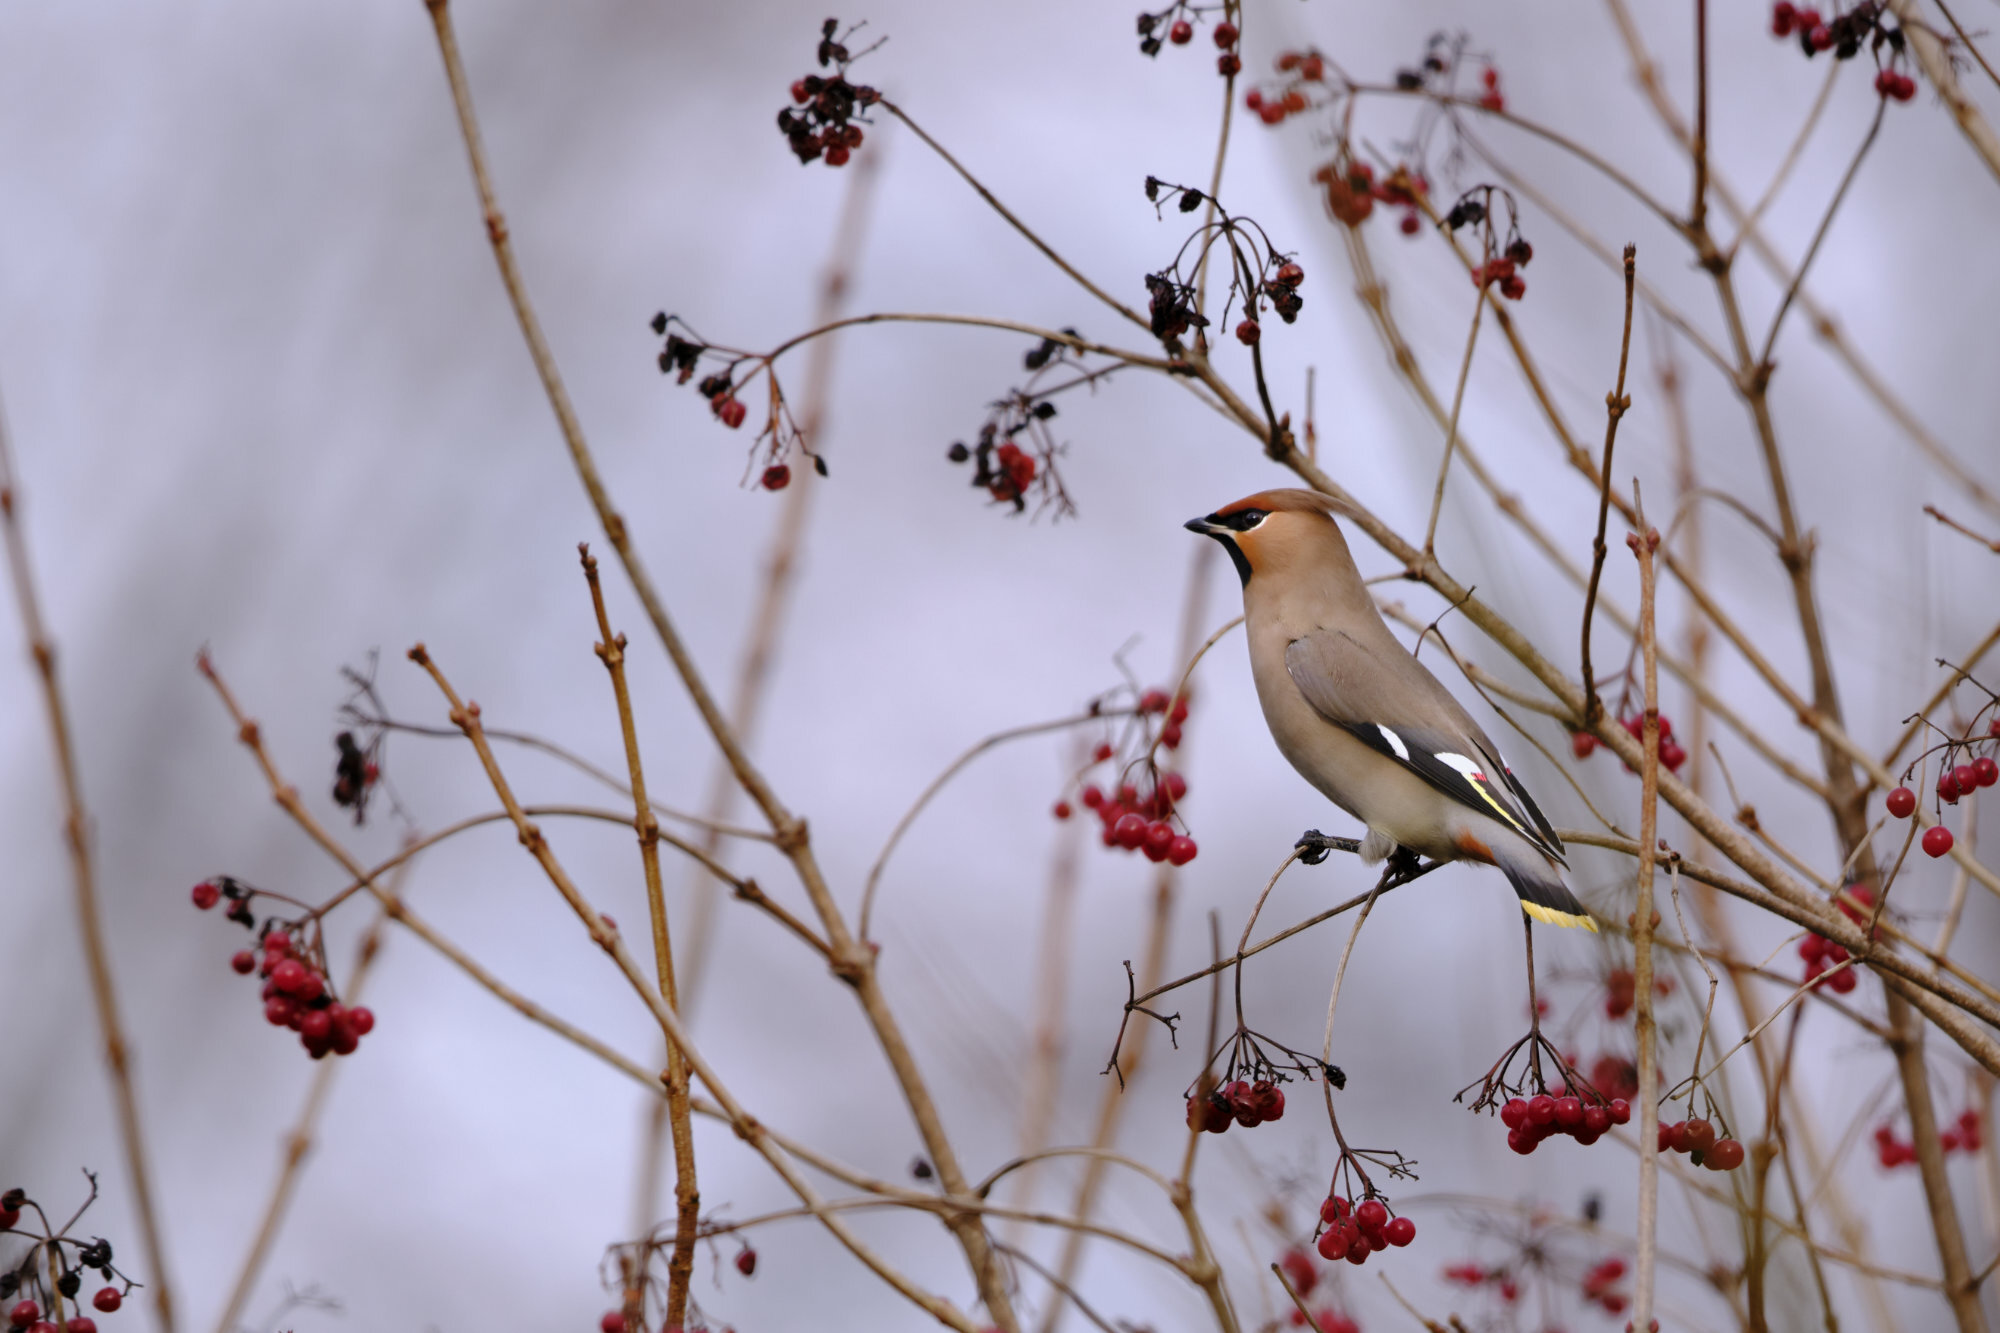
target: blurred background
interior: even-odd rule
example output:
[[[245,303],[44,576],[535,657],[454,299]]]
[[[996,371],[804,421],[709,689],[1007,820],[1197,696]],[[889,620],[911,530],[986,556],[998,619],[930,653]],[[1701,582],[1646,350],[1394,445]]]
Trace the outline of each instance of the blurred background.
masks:
[[[424,7],[74,4],[0,12],[0,377],[23,511],[69,695],[121,994],[185,1328],[212,1327],[263,1206],[310,1064],[232,974],[241,932],[188,906],[188,886],[216,872],[315,899],[345,881],[277,809],[196,673],[204,646],[263,726],[279,765],[366,860],[400,837],[386,804],[353,830],[330,799],[337,709],[379,648],[378,690],[397,716],[439,725],[443,710],[403,653],[421,639],[491,725],[538,732],[616,770],[623,762],[575,543],[599,538],[495,276]],[[1226,562],[1197,563],[1184,519],[1286,481],[1255,445],[1176,387],[1136,374],[1067,397],[1062,465],[1075,519],[1031,521],[988,503],[944,457],[1019,378],[1031,338],[890,324],[839,340],[819,484],[755,755],[795,809],[849,909],[901,813],[947,763],[997,729],[1062,716],[1121,679],[1168,684],[1193,567],[1209,585],[1203,634],[1236,611]],[[772,130],[792,80],[809,70],[821,9],[630,2],[465,5],[457,17],[505,212],[555,354],[615,493],[703,669],[733,681],[782,499],[744,485],[748,431],[662,377],[647,320],[676,311],[709,338],[765,348],[807,326],[853,172],[801,167]],[[290,1220],[243,1320],[267,1327],[289,1286],[340,1308],[292,1309],[282,1328],[593,1328],[606,1245],[630,1236],[643,1096],[622,1078],[501,1007],[408,935],[391,935],[370,993],[380,1026],[343,1067]],[[1367,1329],[1408,1320],[1377,1275],[1434,1317],[1486,1307],[1439,1276],[1453,1261],[1500,1262],[1521,1206],[1575,1219],[1602,1200],[1602,1238],[1564,1242],[1593,1261],[1633,1231],[1633,1155],[1612,1141],[1509,1154],[1451,1098],[1526,1026],[1513,897],[1493,872],[1451,868],[1384,902],[1370,920],[1347,979],[1334,1053],[1349,1138],[1418,1159],[1392,1193],[1420,1236],[1365,1271],[1342,1268],[1340,1301]],[[860,67],[1069,259],[1129,304],[1188,229],[1153,211],[1143,177],[1206,183],[1221,96],[1207,35],[1186,49],[1136,50],[1132,9],[1042,3],[947,8],[887,0],[856,18],[889,42]],[[886,981],[974,1177],[1017,1152],[1032,1024],[1048,962],[1039,934],[1062,826],[1049,817],[1075,759],[1061,736],[1006,746],[977,761],[923,815],[888,868],[876,917]],[[1851,730],[1879,753],[2000,608],[1991,556],[1921,513],[1925,503],[1995,526],[1926,460],[1795,313],[1772,385]],[[1929,91],[1894,105],[1811,274],[1811,290],[1924,426],[2000,488],[2000,414],[1983,301],[2000,281],[1995,185]],[[45,721],[22,651],[0,652],[0,1179],[58,1205],[81,1195],[80,1167],[102,1174],[87,1228],[144,1273],[85,979]],[[1320,460],[1407,536],[1421,534],[1442,444],[1353,299],[1353,271],[1310,173],[1330,155],[1306,126],[1236,121],[1223,198],[1260,221],[1308,277],[1298,323],[1264,340],[1274,398],[1301,419],[1314,372]],[[754,1115],[872,1174],[904,1181],[920,1143],[862,1021],[804,951],[762,918],[725,903],[702,990],[691,1002],[700,1045]],[[1386,81],[1434,32],[1463,30],[1500,71],[1510,110],[1562,128],[1683,209],[1687,166],[1633,81],[1609,13],[1591,5],[1252,3],[1246,67],[1265,74],[1280,49],[1314,42],[1358,78]],[[848,308],[994,315],[1139,346],[909,134],[885,122],[861,151],[879,158]],[[1225,641],[1199,674],[1183,764],[1199,858],[1179,875],[1169,972],[1208,958],[1208,912],[1232,941],[1267,876],[1306,827],[1354,833],[1275,753],[1254,700],[1239,639]],[[494,972],[639,1060],[658,1059],[650,1022],[509,836],[476,831],[420,859],[406,883],[414,903]],[[1884,1173],[1865,1132],[1894,1113],[1880,1044],[1819,1006],[1795,1057],[1837,1183],[1870,1226],[1868,1255],[1889,1268],[1935,1274],[1914,1171]],[[1055,1136],[1084,1141],[1151,899],[1151,868],[1089,844],[1066,953]],[[1283,1244],[1260,1214],[1287,1205],[1305,1236],[1330,1163],[1326,1132],[1301,1091],[1295,1114],[1206,1144],[1195,1184],[1246,1320],[1284,1313],[1265,1268]],[[1616,476],[1644,487],[1650,512],[1673,505],[1670,426],[1655,369],[1671,353],[1702,483],[1768,514],[1770,497],[1748,417],[1713,366],[1642,315]],[[1620,284],[1611,270],[1524,200],[1529,292],[1514,312],[1578,438],[1594,448],[1616,363]],[[813,1226],[770,1229],[753,1281],[729,1269],[734,1246],[702,1252],[695,1298],[717,1326],[764,1329],[917,1327],[916,1314]],[[1761,5],[1714,6],[1711,40],[1716,171],[1756,198],[1787,151],[1827,72],[1769,34]],[[1463,436],[1570,556],[1587,563],[1596,497],[1565,461],[1490,328],[1466,393]],[[1456,474],[1440,554],[1572,670],[1580,595]],[[1715,298],[1672,234],[1572,159],[1500,127],[1481,135],[1613,247],[1634,240],[1642,273],[1720,345]],[[1365,231],[1406,335],[1434,385],[1449,394],[1472,294],[1447,248],[1380,209]],[[650,784],[661,801],[698,807],[713,753],[615,568]],[[1711,588],[1794,680],[1806,678],[1787,585],[1768,542],[1720,507],[1704,510]],[[1802,253],[1878,104],[1864,59],[1847,67],[1767,226],[1779,250]],[[1342,924],[1261,957],[1246,980],[1252,1023],[1317,1050]],[[1161,1043],[1127,1092],[1121,1147],[1172,1165],[1206,988],[1178,999],[1194,1042]],[[383,766],[423,829],[492,808],[462,744],[393,737]],[[1192,1289],[1097,1244],[1082,1272],[1093,1306],[1162,1330],[1205,1318]],[[1837,874],[1832,830],[1734,736],[1720,741],[1742,797],[1804,858]],[[645,919],[630,834],[606,824],[551,827],[592,900],[630,924]],[[713,1124],[698,1125],[704,1211],[739,1218],[790,1202],[782,1186]],[[937,1291],[972,1297],[961,1258],[932,1221],[888,1214],[856,1222]],[[1602,939],[1548,939],[1541,960],[1559,1014],[1590,1014],[1616,947]],[[1818,760],[1782,706],[1729,651],[1714,653],[1713,683],[1810,769]],[[1696,1266],[1732,1261],[1728,1215],[1668,1194],[1662,1238]],[[1293,870],[1264,922],[1283,925],[1366,887],[1351,859]],[[1680,105],[1692,100],[1686,6],[1643,6],[1642,31]],[[1490,725],[1556,822],[1582,828],[1589,814],[1547,761],[1496,720]],[[1115,1181],[1099,1215],[1173,1250],[1185,1243],[1160,1197]],[[551,761],[505,756],[524,797],[617,802]],[[1696,1272],[1663,1279],[1668,1327],[1734,1327]],[[1970,1159],[1954,1160],[1975,1266],[1997,1243],[1994,1201]],[[1571,764],[1593,800],[1635,827],[1637,787],[1614,759]],[[1774,1327],[1819,1321],[1795,1245],[1775,1259]],[[1625,915],[1629,867],[1582,852],[1573,879],[1606,914]],[[1899,901],[1931,929],[1950,888],[1943,862],[1906,870]],[[1394,157],[1415,108],[1363,103],[1355,140]],[[1959,956],[1990,975],[1995,905],[1974,890]],[[1939,1326],[1936,1295],[1890,1281],[1879,1289],[1902,1328]],[[1569,1305],[1517,1310],[1520,1327],[1623,1324]],[[1781,291],[1755,263],[1738,268],[1755,333]],[[1738,938],[1760,958],[1786,938],[1778,923],[1738,913]],[[803,906],[774,858],[734,853],[780,899]],[[1954,1115],[1971,1095],[1936,1041],[1940,1104]],[[1615,517],[1607,596],[1636,604]],[[332,926],[343,970],[368,910],[356,902]],[[1493,177],[1434,163],[1441,198]],[[1073,1187],[1066,1169],[1043,1172],[1040,1205],[1059,1209]],[[1519,678],[1461,621],[1458,650]],[[1876,1308],[1836,1273],[1836,1300],[1865,1323]],[[1583,1022],[1585,1056],[1617,1045],[1611,1024]],[[685,917],[692,881],[669,862],[670,909]],[[1424,620],[1445,609],[1424,589],[1393,585]],[[1600,617],[1600,664],[1626,647]],[[803,356],[781,363],[789,392],[803,391]],[[1570,764],[1558,727],[1527,725]],[[1666,631],[1685,632],[1681,600],[1663,603]]]

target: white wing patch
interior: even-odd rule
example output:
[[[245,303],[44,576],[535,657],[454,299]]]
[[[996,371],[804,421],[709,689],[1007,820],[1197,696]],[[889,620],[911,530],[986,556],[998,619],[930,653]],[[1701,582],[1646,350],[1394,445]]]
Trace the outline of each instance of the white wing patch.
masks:
[[[1494,795],[1480,766],[1470,758],[1454,752],[1440,752],[1435,757],[1458,772],[1503,822],[1533,842],[1534,838]]]
[[[1409,759],[1409,752],[1407,747],[1400,737],[1388,727],[1378,724],[1376,728],[1394,752],[1398,760],[1407,763]]]
[[[1470,781],[1477,784],[1485,781],[1484,775],[1479,766],[1471,759],[1463,755],[1450,752],[1440,752],[1436,757],[1456,770]]]

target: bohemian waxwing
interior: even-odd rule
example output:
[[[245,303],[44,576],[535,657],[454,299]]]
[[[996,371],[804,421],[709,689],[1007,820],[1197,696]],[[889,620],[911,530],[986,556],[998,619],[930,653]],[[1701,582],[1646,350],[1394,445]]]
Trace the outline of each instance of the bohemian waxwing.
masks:
[[[1562,878],[1563,844],[1490,739],[1444,686],[1396,639],[1384,622],[1330,511],[1345,509],[1344,502],[1313,491],[1281,488],[1252,495],[1184,526],[1221,542],[1242,578],[1250,661],[1264,714],[1279,751],[1313,786],[1368,827],[1360,855],[1371,865],[1401,848],[1436,861],[1474,859],[1500,867],[1534,921],[1597,930]]]

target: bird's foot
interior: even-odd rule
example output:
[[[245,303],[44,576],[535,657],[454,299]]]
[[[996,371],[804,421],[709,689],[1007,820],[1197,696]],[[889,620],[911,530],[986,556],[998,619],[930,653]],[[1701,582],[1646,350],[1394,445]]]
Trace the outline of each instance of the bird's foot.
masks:
[[[1316,829],[1308,829],[1295,842],[1299,860],[1310,865],[1321,864],[1332,851],[1355,853],[1359,851],[1361,844],[1359,840],[1325,835]]]

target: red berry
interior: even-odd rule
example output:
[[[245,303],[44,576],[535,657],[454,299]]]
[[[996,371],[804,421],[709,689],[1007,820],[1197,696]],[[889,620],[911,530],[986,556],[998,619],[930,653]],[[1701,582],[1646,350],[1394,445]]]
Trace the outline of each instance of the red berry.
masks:
[[[1829,49],[1833,44],[1833,38],[1828,26],[1822,23],[1812,27],[1808,35],[1810,43],[1815,51],[1821,51]]]
[[[844,144],[837,144],[825,150],[824,159],[828,167],[839,167],[845,165],[851,157],[849,148]]]
[[[281,992],[294,993],[303,988],[308,971],[303,964],[294,959],[287,958],[275,966],[270,977]]]
[[[1582,1109],[1582,1130],[1593,1136],[1599,1136],[1608,1131],[1612,1123],[1611,1113],[1607,1107],[1599,1104],[1591,1104]]]
[[[208,910],[214,907],[221,897],[220,890],[213,882],[204,881],[194,886],[191,892],[192,901],[199,910]]]
[[[789,467],[782,463],[768,466],[761,475],[761,484],[764,489],[772,491],[784,489],[789,483],[791,476]]]
[[[1298,67],[1300,78],[1309,82],[1319,82],[1324,76],[1324,64],[1322,58],[1317,55],[1308,55],[1302,59]]]
[[[1581,1100],[1573,1095],[1557,1099],[1555,1106],[1555,1122],[1565,1129],[1576,1129],[1583,1124],[1584,1109]]]
[[[79,1315],[69,1319],[65,1326],[67,1333],[97,1333],[97,1326],[94,1320],[87,1316]]]
[[[1341,1196],[1331,1196],[1323,1200],[1319,1210],[1322,1223],[1328,1226],[1335,1226],[1348,1216],[1350,1207],[1347,1199]]]
[[[1899,819],[1907,818],[1915,811],[1916,801],[1914,793],[1906,786],[1899,786],[1887,794],[1885,805],[1887,812],[1893,817]]]
[[[1102,762],[1111,758],[1114,752],[1112,746],[1108,743],[1100,743],[1093,752],[1093,761]]]
[[[1657,1127],[1656,1151],[1678,1150],[1679,1132],[1682,1124],[1661,1122]]]
[[[1628,1123],[1630,1119],[1630,1110],[1629,1103],[1623,1098],[1614,1098],[1609,1106],[1612,1123],[1621,1125]]]
[[[108,1286],[101,1289],[94,1295],[92,1303],[99,1312],[110,1313],[117,1311],[122,1304],[123,1296],[118,1289]]]
[[[1269,102],[1258,108],[1257,113],[1261,121],[1267,125],[1277,125],[1285,119],[1287,112],[1282,102]]]
[[[1233,52],[1227,52],[1218,58],[1217,63],[1218,73],[1224,77],[1232,77],[1241,70],[1241,59]]]
[[[1538,1128],[1550,1124],[1556,1116],[1556,1100],[1546,1094],[1541,1094],[1529,1100],[1528,1107],[1527,1123]]]
[[[1360,1204],[1355,1211],[1355,1219],[1365,1231],[1380,1230],[1388,1220],[1388,1213],[1386,1208],[1379,1200],[1369,1199]]]
[[[1053,815],[1058,820],[1068,820],[1073,813],[1071,805],[1065,800],[1058,800],[1053,807]]]
[[[1315,1247],[1320,1256],[1330,1262],[1334,1262],[1346,1257],[1348,1252],[1347,1233],[1343,1227],[1333,1226],[1322,1232],[1317,1241]]]
[[[291,1001],[281,996],[270,999],[266,1004],[264,1011],[268,1023],[273,1026],[288,1027],[294,1015],[294,1008]]]
[[[1694,1152],[1705,1152],[1717,1142],[1716,1129],[1705,1119],[1696,1118],[1686,1121],[1681,1128],[1679,1145],[1683,1151]]]
[[[1199,848],[1194,840],[1183,835],[1174,838],[1168,847],[1167,859],[1170,864],[1181,867],[1196,858]]]
[[[733,429],[740,427],[747,414],[747,409],[741,401],[732,396],[722,395],[714,403],[714,411],[726,427]],[[827,155],[830,161],[832,155],[832,150]]]
[[[1854,970],[1850,968],[1835,973],[1826,984],[1836,993],[1844,994],[1852,992],[1858,983],[1858,979]]]
[[[369,1035],[375,1025],[375,1017],[369,1008],[358,1006],[347,1011],[347,1024],[357,1037]]]
[[[1499,1114],[1503,1125],[1510,1129],[1518,1128],[1526,1122],[1528,1114],[1528,1102],[1519,1097],[1508,1100],[1502,1107]]]
[[[1953,775],[1960,793],[1969,795],[1981,785],[1975,768],[1970,764],[1957,766]]]
[[[1898,86],[1898,75],[1890,70],[1884,69],[1879,71],[1874,81],[1874,87],[1878,95],[1887,98],[1895,96]]]
[[[620,1311],[611,1311],[605,1313],[600,1321],[600,1327],[601,1333],[625,1333],[626,1325],[624,1314]]]
[[[1082,792],[1080,798],[1084,806],[1094,810],[1100,808],[1104,803],[1104,797],[1102,792],[1096,785],[1087,785]]]
[[[1261,333],[1260,325],[1254,319],[1244,318],[1236,328],[1235,334],[1239,341],[1247,346],[1255,346],[1259,340]]]
[[[39,1320],[41,1312],[39,1306],[34,1300],[24,1300],[12,1307],[9,1315],[10,1321],[15,1328],[23,1328]]]
[[[244,950],[236,953],[231,960],[232,969],[240,975],[248,975],[256,969],[257,963],[255,955],[250,950]]]
[[[1416,1229],[1412,1220],[1406,1217],[1398,1217],[1389,1221],[1385,1228],[1385,1235],[1391,1245],[1399,1248],[1409,1245],[1414,1239]]]
[[[1934,825],[1925,831],[1921,840],[1922,849],[1931,858],[1940,858],[1949,853],[1954,843],[1954,838],[1950,831],[1941,825]]]
[[[1160,743],[1169,750],[1176,749],[1184,736],[1180,723],[1169,721],[1162,729],[1160,735]]]
[[[1517,276],[1510,276],[1503,279],[1500,284],[1500,290],[1502,295],[1511,300],[1519,300],[1525,295],[1525,280]]]
[[[1959,798],[1960,790],[1955,770],[1947,769],[1940,773],[1936,789],[1938,797],[1947,804],[1955,804]]]
[[[1162,781],[1170,798],[1176,802],[1185,797],[1188,787],[1185,777],[1178,772],[1170,772],[1164,775]]]
[[[1117,845],[1130,849],[1137,849],[1145,838],[1148,822],[1140,815],[1129,812],[1120,816],[1112,830],[1112,835]]]
[[[1796,18],[1795,6],[1786,0],[1778,0],[1772,10],[1771,29],[1773,36],[1782,37],[1790,35]]]
[[[1217,47],[1225,50],[1235,45],[1240,34],[1237,28],[1231,23],[1224,21],[1217,24],[1213,30],[1213,39]]]
[[[1541,1140],[1525,1127],[1509,1130],[1507,1142],[1510,1149],[1521,1155],[1530,1155]]]
[[[740,1274],[746,1277],[753,1276],[757,1265],[757,1255],[754,1249],[746,1247],[736,1256],[735,1265]]]
[[[1720,1171],[1734,1170],[1743,1163],[1745,1151],[1741,1143],[1732,1139],[1722,1139],[1715,1142],[1711,1148],[1705,1153],[1703,1165],[1711,1170]]]
[[[1247,91],[1244,97],[1244,104],[1247,109],[1254,111],[1259,110],[1264,104],[1264,99],[1262,93],[1254,87]]]
[[[299,1032],[306,1041],[316,1043],[327,1040],[331,1035],[333,1027],[332,1017],[326,1009],[307,1012],[300,1021]]]
[[[1421,227],[1421,221],[1417,213],[1412,210],[1404,213],[1399,223],[1399,228],[1404,235],[1414,235],[1418,233]]]
[[[1686,750],[1677,742],[1672,740],[1663,740],[1659,749],[1660,761],[1671,771],[1677,771],[1685,762],[1687,758]]]
[[[1184,20],[1174,22],[1169,31],[1169,40],[1175,45],[1184,45],[1191,41],[1193,34],[1192,24]]]
[[[1148,859],[1156,863],[1165,860],[1175,835],[1172,826],[1163,821],[1155,821],[1146,826],[1142,848],[1143,852]]]
[[[2000,764],[1991,757],[1982,756],[1974,760],[1971,766],[1976,784],[1981,787],[1991,787],[2000,781]]]

